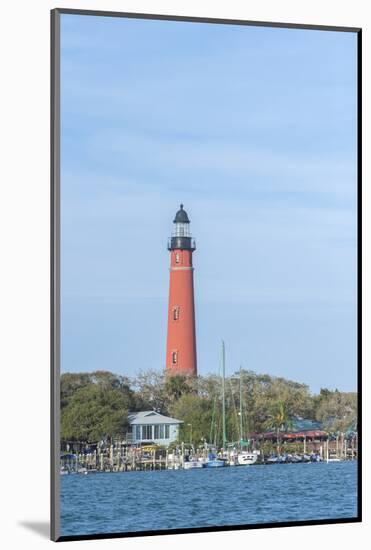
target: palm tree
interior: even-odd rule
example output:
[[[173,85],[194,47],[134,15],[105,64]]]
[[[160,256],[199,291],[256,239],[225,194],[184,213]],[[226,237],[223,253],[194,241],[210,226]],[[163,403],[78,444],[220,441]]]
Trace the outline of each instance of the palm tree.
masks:
[[[190,393],[191,391],[188,381],[186,376],[182,375],[175,375],[167,377],[165,384],[165,390],[167,398],[170,404],[172,404],[178,400],[183,394]]]
[[[277,452],[279,455],[280,449],[280,442],[279,437],[280,431],[284,431],[288,429],[291,429],[293,424],[291,415],[287,405],[284,401],[280,400],[273,403],[269,411],[268,417],[264,424],[264,429],[272,429],[276,430],[277,438]]]

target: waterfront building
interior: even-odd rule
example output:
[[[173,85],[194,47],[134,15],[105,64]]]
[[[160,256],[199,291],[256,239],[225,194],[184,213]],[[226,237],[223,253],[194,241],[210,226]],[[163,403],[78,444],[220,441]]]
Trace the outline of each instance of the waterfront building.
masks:
[[[183,421],[163,415],[153,410],[151,411],[142,411],[129,414],[128,418],[131,436],[130,439],[133,444],[146,443],[153,443],[166,446],[179,439],[179,428]]]
[[[196,246],[190,232],[190,221],[182,203],[173,221],[174,228],[168,243],[168,249],[170,253],[170,275],[167,334],[166,369],[167,374],[197,375],[195,316],[194,298],[193,263],[192,257]]]

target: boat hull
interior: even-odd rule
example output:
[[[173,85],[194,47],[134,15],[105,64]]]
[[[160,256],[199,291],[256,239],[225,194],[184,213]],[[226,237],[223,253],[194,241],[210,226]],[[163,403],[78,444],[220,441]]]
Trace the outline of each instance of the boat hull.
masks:
[[[244,454],[242,454],[238,455],[237,460],[238,465],[252,465],[256,463],[258,458],[257,455],[248,453]]]
[[[210,460],[205,463],[205,467],[208,468],[224,467],[225,466],[225,462],[221,460]]]
[[[198,461],[190,461],[188,462],[184,462],[183,468],[187,470],[190,469],[201,468],[203,467],[203,463]]]

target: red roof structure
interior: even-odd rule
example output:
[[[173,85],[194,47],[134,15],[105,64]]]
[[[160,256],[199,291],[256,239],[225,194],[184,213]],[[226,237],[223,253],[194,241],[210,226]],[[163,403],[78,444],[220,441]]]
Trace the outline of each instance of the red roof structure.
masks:
[[[320,430],[303,430],[296,432],[279,432],[279,437],[281,441],[291,441],[308,439],[311,440],[321,440],[328,439],[328,433],[324,431]],[[270,432],[254,433],[249,438],[259,440],[277,441],[277,431],[271,431]]]

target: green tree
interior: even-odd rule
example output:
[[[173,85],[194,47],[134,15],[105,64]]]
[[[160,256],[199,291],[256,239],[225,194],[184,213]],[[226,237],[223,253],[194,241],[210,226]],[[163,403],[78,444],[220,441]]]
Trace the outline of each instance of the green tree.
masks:
[[[357,394],[352,392],[340,392],[336,390],[334,392],[322,393],[317,400],[316,415],[316,419],[321,422],[324,428],[331,432],[345,432],[350,429],[355,430],[357,429]]]
[[[273,404],[279,401],[284,402],[292,417],[311,417],[313,414],[313,401],[307,386],[299,383],[281,378],[274,377],[264,374],[260,375],[252,371],[241,370],[243,425],[245,438],[250,433],[263,431],[266,427],[267,420],[271,418]],[[236,372],[230,379],[232,390],[237,408],[240,408],[239,397],[240,373]]]
[[[221,445],[222,431],[221,393],[222,381],[221,376],[211,375],[195,377],[175,376],[167,377],[161,372],[149,370],[132,379],[103,370],[87,373],[64,373],[61,377],[61,404],[62,438],[73,440],[96,441],[105,437],[110,438],[126,431],[127,411],[154,409],[184,421],[180,433],[181,440],[189,441],[191,428],[193,442],[198,444],[204,439]],[[225,386],[227,435],[229,442],[240,439],[240,394],[242,399],[243,438],[247,438],[254,432],[277,430],[277,440],[281,431],[291,429],[296,418],[320,421],[327,431],[340,431],[355,430],[357,425],[357,394],[340,392],[322,388],[318,395],[311,395],[307,386],[294,381],[246,370],[227,378]]]
[[[271,404],[269,416],[265,423],[265,429],[274,429],[282,431],[292,428],[292,417],[288,406],[286,402],[280,400]]]
[[[166,395],[166,408],[168,408],[179,399],[184,394],[192,393],[193,390],[191,382],[190,377],[179,375],[174,375],[166,377],[164,390]]]
[[[271,429],[276,431],[277,437],[277,451],[280,452],[280,432],[287,430],[292,428],[292,416],[288,406],[286,402],[280,400],[271,404],[270,412],[268,418],[265,423],[265,429]]]
[[[108,371],[101,370],[97,370],[90,373],[90,379],[91,383],[97,384],[104,389],[116,389],[121,390],[125,392],[129,391],[130,382],[129,378],[124,376],[115,374]]]
[[[127,418],[131,402],[131,396],[129,392],[125,393],[117,389],[104,388],[97,384],[91,384],[78,390],[77,390],[69,400],[67,405],[62,409],[61,416],[61,438],[64,440],[71,440],[89,442],[97,442],[103,439],[111,439],[117,436],[121,436],[126,432],[127,426]]]
[[[153,370],[147,370],[149,371],[139,373],[136,377],[131,380],[131,385],[135,392],[136,410],[153,409],[163,413],[166,413],[166,403],[167,401],[165,387],[165,378],[164,373]]]
[[[108,371],[98,370],[98,371],[79,373],[62,373],[60,380],[61,408],[67,405],[70,398],[80,389],[94,384],[99,386],[104,389],[117,389],[125,393],[131,391],[129,387],[130,382],[128,378],[123,376],[112,373]]]
[[[66,406],[69,400],[77,390],[87,386],[91,383],[90,373],[62,373],[60,380],[61,410]]]
[[[172,417],[184,421],[180,428],[179,441],[189,442],[192,430],[192,442],[197,445],[201,444],[204,439],[208,440],[210,431],[212,411],[212,404],[209,399],[198,395],[188,393],[183,395],[174,403],[170,407],[169,412]]]

